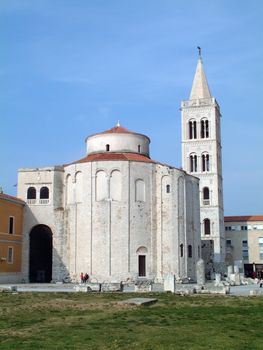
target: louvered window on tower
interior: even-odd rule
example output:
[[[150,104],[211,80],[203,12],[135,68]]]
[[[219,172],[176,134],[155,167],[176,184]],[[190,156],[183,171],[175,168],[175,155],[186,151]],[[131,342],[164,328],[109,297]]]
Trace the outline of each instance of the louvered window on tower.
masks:
[[[210,169],[210,163],[209,154],[203,154],[202,157],[202,171],[204,172],[208,172]]]
[[[209,138],[209,121],[207,120],[201,120],[201,138]]]
[[[210,224],[210,220],[208,219],[204,219],[204,234],[206,235],[210,235],[211,233]]]
[[[197,155],[190,155],[190,172],[197,172]]]
[[[210,205],[210,196],[209,189],[208,187],[204,187],[203,190],[203,205]]]
[[[197,134],[196,121],[189,121],[189,125],[188,123],[189,129],[189,139],[195,139],[197,138]]]

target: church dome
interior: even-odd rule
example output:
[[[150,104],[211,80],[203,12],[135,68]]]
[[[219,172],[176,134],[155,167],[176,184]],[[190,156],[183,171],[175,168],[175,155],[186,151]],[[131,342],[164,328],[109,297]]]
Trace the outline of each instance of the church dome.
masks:
[[[141,154],[145,156],[149,157],[149,149],[150,139],[145,135],[139,133],[133,132],[123,127],[118,123],[115,127],[100,133],[94,134],[86,138],[87,154],[88,155],[99,153],[132,153]]]

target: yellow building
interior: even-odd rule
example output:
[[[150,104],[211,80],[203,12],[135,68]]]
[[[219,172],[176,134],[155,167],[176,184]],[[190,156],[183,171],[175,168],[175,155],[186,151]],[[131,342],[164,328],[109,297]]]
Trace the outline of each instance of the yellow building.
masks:
[[[21,267],[22,245],[23,211],[25,202],[15,197],[2,193],[0,193],[0,283],[11,283],[16,282],[21,280]]]
[[[242,268],[244,268],[244,272],[246,276],[263,278],[263,215],[256,215],[252,216],[227,216],[224,218],[225,224],[226,254],[226,262],[231,265],[237,265]]]

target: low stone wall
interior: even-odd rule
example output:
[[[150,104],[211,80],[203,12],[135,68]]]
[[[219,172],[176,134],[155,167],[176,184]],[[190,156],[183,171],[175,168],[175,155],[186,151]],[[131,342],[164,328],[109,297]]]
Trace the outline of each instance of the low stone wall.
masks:
[[[25,282],[23,280],[22,273],[20,272],[18,273],[0,273],[0,284],[4,284],[8,283],[9,284],[17,283],[21,283]]]

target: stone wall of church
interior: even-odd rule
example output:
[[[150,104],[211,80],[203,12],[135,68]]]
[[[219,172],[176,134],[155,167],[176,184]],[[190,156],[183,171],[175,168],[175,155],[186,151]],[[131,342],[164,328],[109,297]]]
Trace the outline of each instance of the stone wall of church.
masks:
[[[152,184],[152,164],[115,161],[102,161],[89,163],[72,165],[65,169],[68,198],[73,198],[72,203],[68,202],[66,206],[68,212],[66,225],[69,231],[70,243],[70,273],[77,276],[81,272],[87,272],[99,280],[119,280],[125,278],[136,278],[138,274],[138,255],[142,250],[146,256],[146,276],[153,276],[152,261],[154,262],[152,242],[152,199],[153,195]],[[78,188],[78,182],[72,183],[71,179],[75,177],[74,172],[82,173],[82,182],[84,197],[80,202],[76,203],[73,199],[77,197]]]
[[[38,225],[43,225],[47,226],[51,229],[52,235],[53,251],[52,255],[53,259],[52,264],[53,269],[52,274],[54,280],[61,280],[64,276],[68,274],[67,267],[67,258],[66,253],[64,250],[64,244],[67,240],[65,235],[63,218],[64,214],[63,203],[64,199],[63,194],[64,168],[60,167],[49,167],[45,168],[20,169],[18,173],[18,197],[24,199],[27,204],[24,211],[23,243],[22,266],[22,279],[29,282],[30,233],[32,229]],[[49,191],[49,198],[44,200],[40,198],[40,192],[42,187],[47,187]],[[27,199],[27,192],[30,187],[36,188],[36,199]]]
[[[172,274],[181,279],[188,277],[195,279],[195,264],[198,259],[200,240],[199,221],[198,180],[182,171],[168,166],[152,163],[125,161],[99,161],[74,164],[61,168],[23,169],[19,170],[18,196],[26,200],[28,186],[34,186],[39,191],[42,185],[49,187],[49,200],[41,204],[38,194],[35,203],[29,200],[25,210],[23,273],[24,279],[28,281],[29,261],[29,236],[33,227],[44,224],[51,229],[53,240],[53,262],[52,279],[60,281],[69,276],[74,281],[78,280],[81,272],[87,272],[93,280],[98,282],[134,280],[144,278],[162,282],[166,275]],[[141,258],[145,263],[145,272],[141,262]]]

